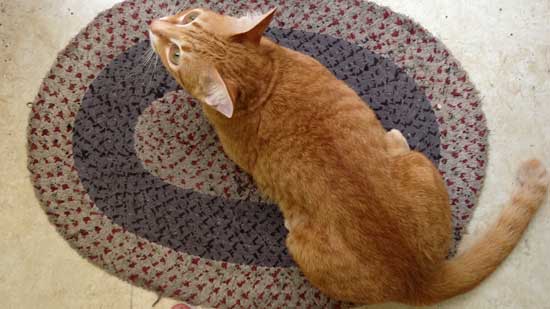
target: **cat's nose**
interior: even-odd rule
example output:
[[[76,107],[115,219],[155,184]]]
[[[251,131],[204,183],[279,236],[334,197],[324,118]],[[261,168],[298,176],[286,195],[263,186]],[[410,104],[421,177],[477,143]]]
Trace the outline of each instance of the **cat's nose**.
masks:
[[[157,19],[152,21],[149,28],[152,33],[158,37],[166,39],[173,38],[179,36],[181,30],[170,20],[164,18],[160,18],[162,19]]]
[[[152,33],[158,36],[161,36],[164,31],[166,30],[168,22],[167,24],[167,22],[160,19],[157,19],[152,21],[149,28]]]

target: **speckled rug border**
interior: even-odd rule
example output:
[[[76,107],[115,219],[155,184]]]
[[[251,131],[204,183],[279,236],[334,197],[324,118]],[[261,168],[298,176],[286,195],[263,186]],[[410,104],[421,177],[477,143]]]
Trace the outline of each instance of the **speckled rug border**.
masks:
[[[80,32],[58,56],[54,65],[46,77],[32,106],[28,135],[29,159],[28,163],[36,193],[52,223],[77,251],[95,264],[124,279],[162,294],[181,299],[189,303],[218,307],[336,307],[342,305],[329,299],[310,286],[296,268],[251,265],[204,258],[182,252],[139,236],[115,222],[98,207],[86,189],[74,159],[74,126],[83,99],[90,86],[114,59],[140,42],[146,40],[146,24],[153,18],[173,13],[178,8],[202,6],[230,14],[251,10],[266,10],[276,5],[279,10],[273,27],[326,35],[344,40],[390,60],[414,80],[432,106],[439,129],[440,147],[439,168],[446,180],[452,202],[455,231],[455,240],[459,240],[471,215],[484,178],[487,156],[487,130],[479,96],[466,74],[445,47],[423,28],[406,17],[370,2],[340,1],[323,4],[312,1],[286,1],[234,3],[191,1],[125,1],[102,13]],[[162,100],[182,96],[181,92],[170,92]]]

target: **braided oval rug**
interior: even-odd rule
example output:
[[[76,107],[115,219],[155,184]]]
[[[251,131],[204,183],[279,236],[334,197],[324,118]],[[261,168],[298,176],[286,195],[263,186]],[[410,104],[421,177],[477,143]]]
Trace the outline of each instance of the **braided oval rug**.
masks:
[[[358,92],[375,111],[387,129],[396,128],[402,131],[412,147],[425,153],[439,168],[447,184],[452,203],[455,245],[450,249],[452,255],[471,216],[483,181],[487,157],[487,130],[479,96],[467,75],[443,44],[411,19],[371,2],[344,0],[322,3],[318,1],[157,1],[137,0],[123,2],[100,14],[62,50],[45,78],[33,103],[28,132],[28,163],[36,193],[48,217],[63,237],[85,258],[111,273],[130,282],[191,304],[223,308],[230,307],[319,308],[348,306],[326,297],[308,283],[295,266],[284,245],[286,231],[278,208],[263,199],[249,177],[225,156],[212,128],[204,118],[197,103],[170,78],[160,63],[148,61],[149,45],[146,26],[153,19],[192,7],[206,7],[225,14],[240,15],[247,11],[265,11],[276,6],[279,12],[266,35],[281,44],[315,57]]]

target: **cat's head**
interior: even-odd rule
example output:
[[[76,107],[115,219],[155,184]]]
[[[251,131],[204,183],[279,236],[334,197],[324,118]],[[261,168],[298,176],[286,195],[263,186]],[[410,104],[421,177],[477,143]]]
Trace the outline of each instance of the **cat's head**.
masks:
[[[261,66],[261,57],[258,53],[263,34],[273,17],[275,8],[264,14],[249,15],[238,18],[221,15],[206,9],[190,9],[175,15],[165,17],[152,21],[149,32],[152,46],[171,75],[193,96],[213,108],[230,119],[236,109],[236,102],[246,89],[254,86],[258,79],[245,73],[249,69],[260,70],[254,66]]]

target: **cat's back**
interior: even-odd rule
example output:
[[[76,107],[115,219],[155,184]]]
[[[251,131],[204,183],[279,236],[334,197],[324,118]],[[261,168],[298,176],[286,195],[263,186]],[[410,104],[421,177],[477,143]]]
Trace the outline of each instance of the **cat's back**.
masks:
[[[330,198],[327,193],[338,199],[343,196],[369,196],[371,201],[375,200],[370,191],[377,191],[380,184],[390,177],[384,170],[375,168],[387,159],[384,139],[385,131],[374,113],[356,93],[342,81],[338,80],[329,70],[316,60],[304,54],[279,46],[272,46],[278,65],[276,75],[277,81],[269,102],[263,107],[258,134],[262,148],[258,178],[267,178],[273,182],[275,186],[287,186],[279,191],[316,203],[319,198],[326,200]],[[295,182],[307,182],[309,186],[303,187]]]
[[[384,138],[385,131],[371,108],[344,82],[338,79],[325,67],[314,58],[296,51],[275,44],[270,42],[273,56],[278,64],[274,73],[275,85],[269,100],[261,111],[261,123],[259,129],[260,136],[270,143],[277,143],[279,148],[281,143],[299,143],[305,147],[310,146],[316,150],[319,155],[340,157],[340,161],[346,161],[355,162],[356,156],[363,157],[370,152],[377,152],[376,156],[383,155],[385,145]],[[370,153],[371,161],[376,161],[375,153]]]

